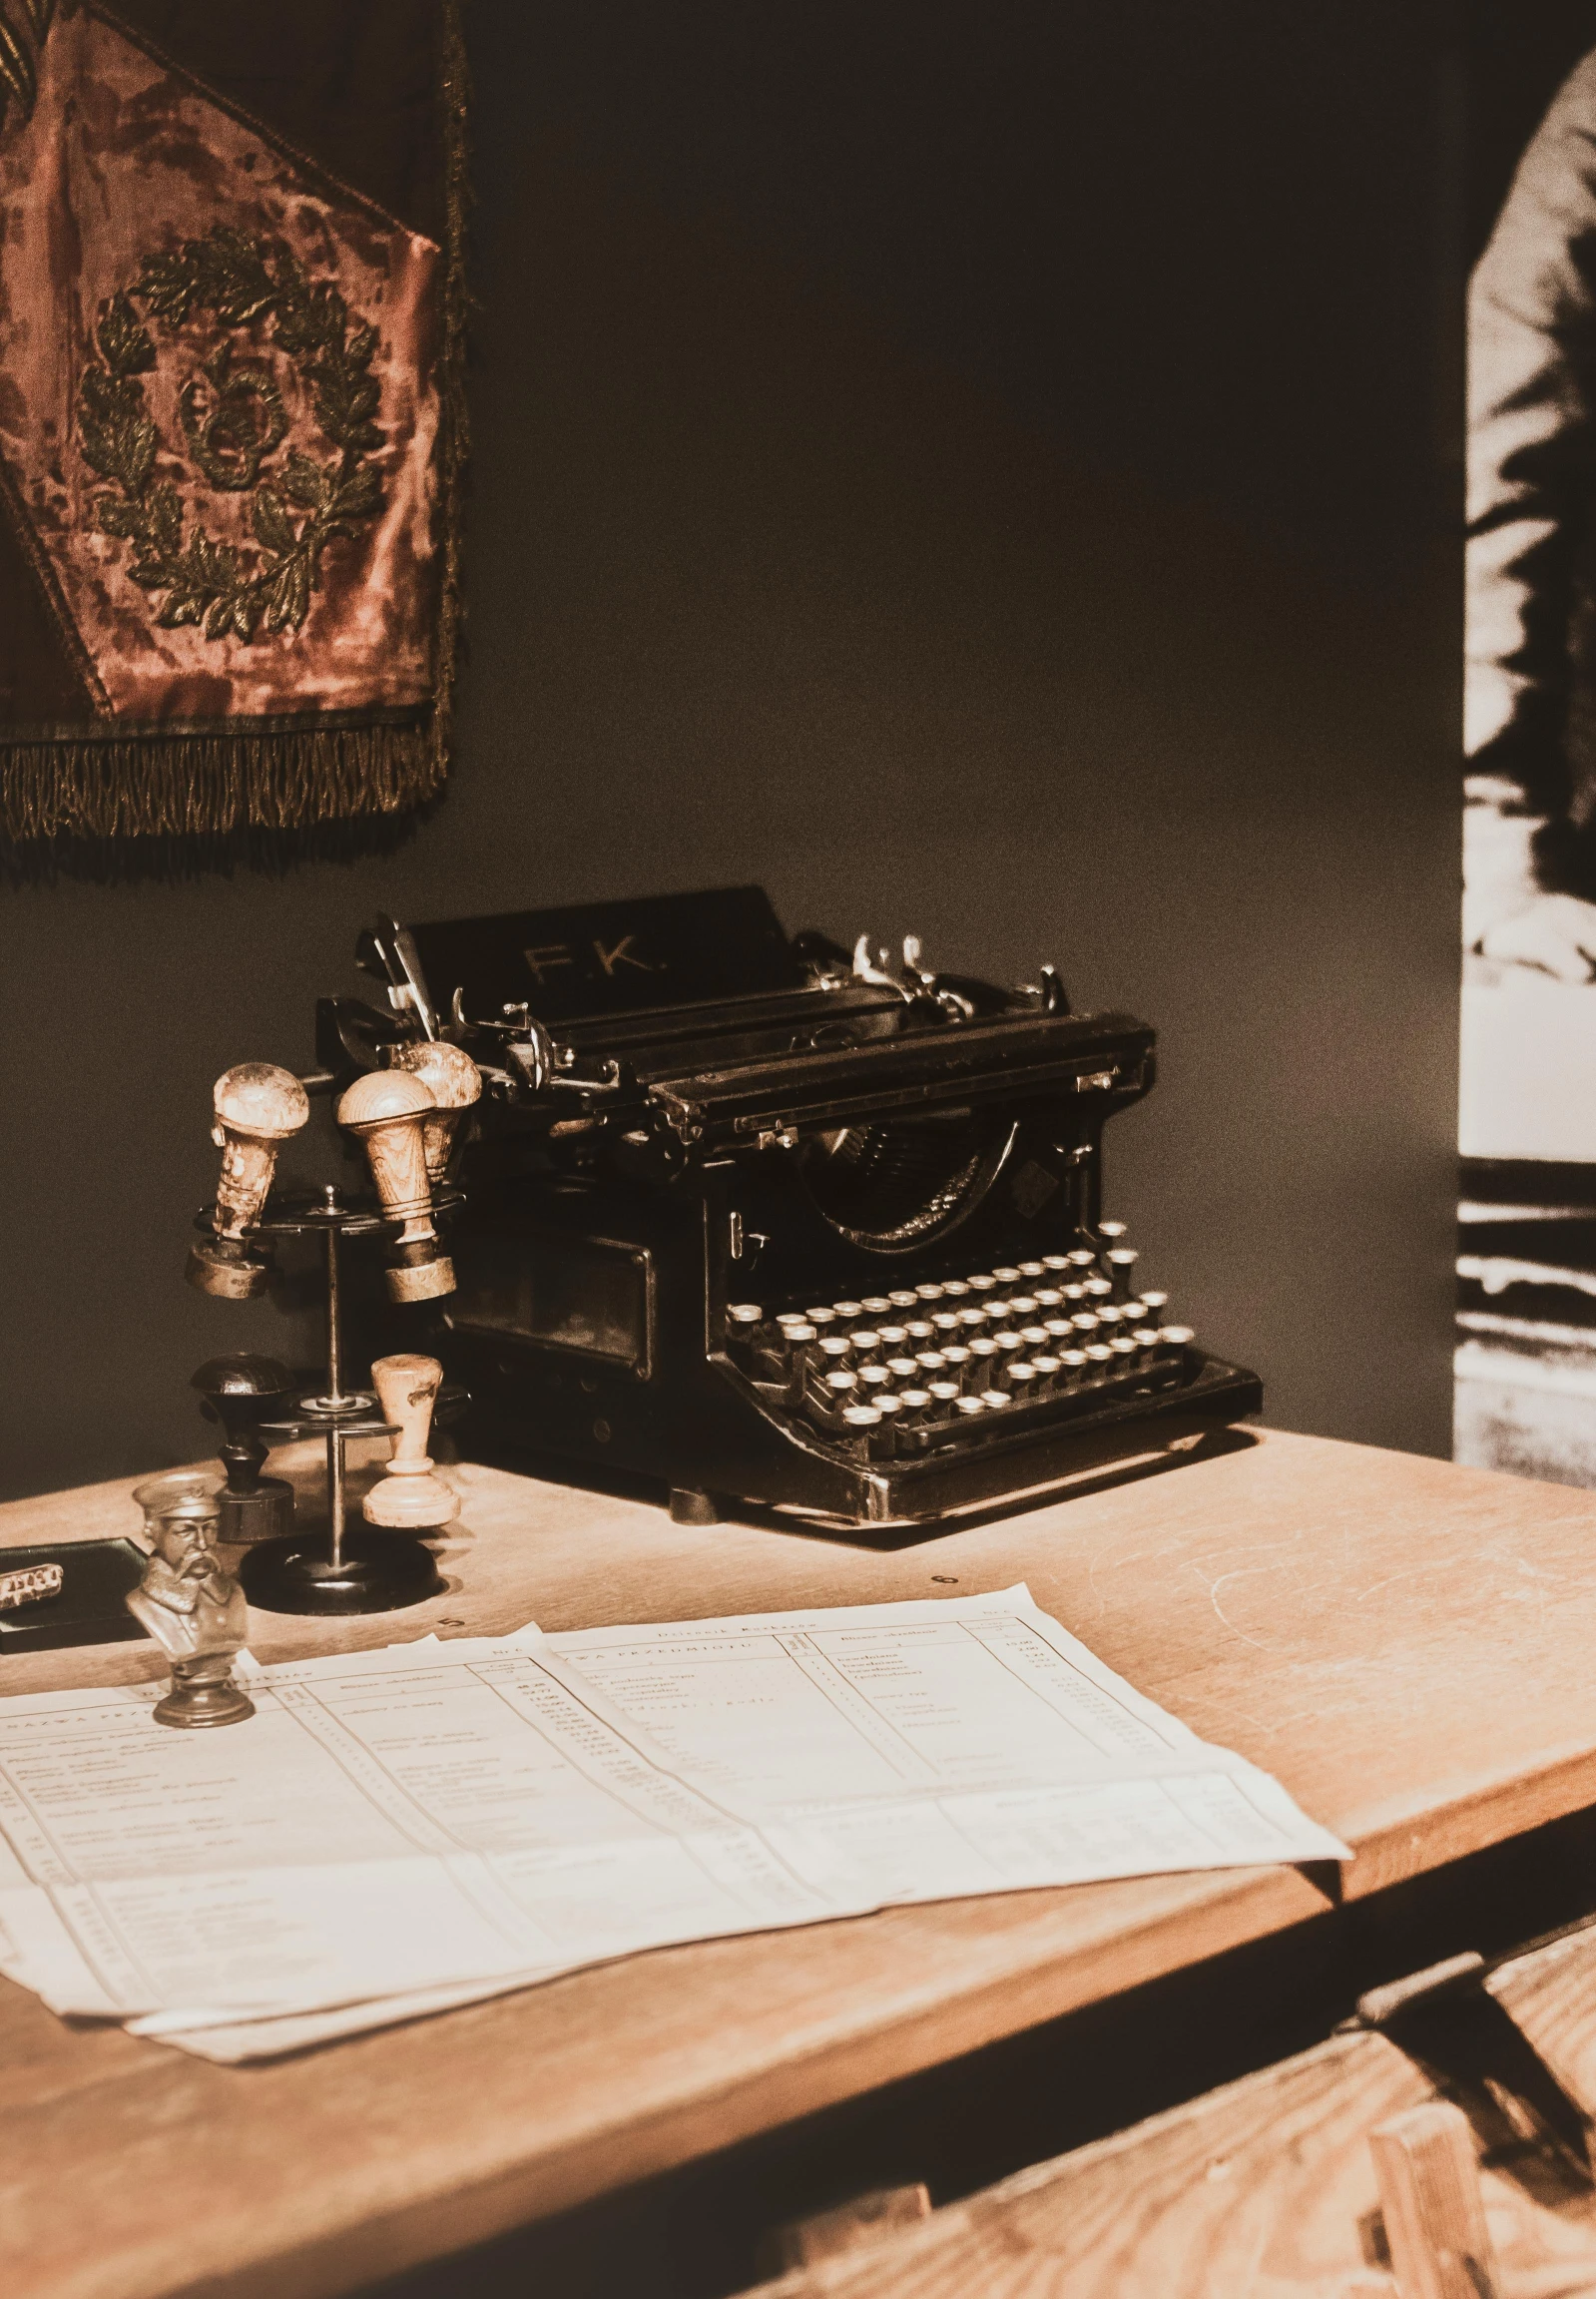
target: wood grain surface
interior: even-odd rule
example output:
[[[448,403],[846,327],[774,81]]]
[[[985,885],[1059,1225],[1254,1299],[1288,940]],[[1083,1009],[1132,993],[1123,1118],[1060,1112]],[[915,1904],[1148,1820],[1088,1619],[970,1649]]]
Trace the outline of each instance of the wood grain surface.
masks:
[[[219,2069],[112,2029],[69,2029],[22,1992],[0,1984],[0,2289],[55,2299],[130,2299],[207,2292],[316,2299],[544,2215],[1322,1912],[1336,1879],[1268,1869],[1154,1879],[905,1909],[810,1929],[664,1951],[263,2068]],[[324,1627],[256,1613],[251,1645],[262,1659],[383,1643],[400,1634],[501,1632],[534,1617],[548,1628],[973,1592],[1025,1579],[1044,1608],[1200,1733],[1243,1751],[1358,1849],[1343,1889],[1362,1895],[1584,1806],[1596,1793],[1596,1501],[1578,1492],[1318,1439],[1268,1434],[1254,1446],[1152,1479],[884,1551],[753,1525],[674,1526],[661,1509],[466,1465],[456,1468],[463,1513],[441,1549],[447,1592],[409,1613]],[[127,1481],[0,1507],[0,1542],[14,1544],[136,1530]],[[150,1647],[126,1644],[0,1660],[0,1692],[133,1680],[159,1672]]]
[[[1433,2097],[1424,2075],[1380,2035],[1346,2034],[1112,2137],[1029,2169],[853,2254],[824,2259],[760,2287],[758,2299],[1350,2299],[1355,2291],[1420,2299],[1419,2285],[1391,2280],[1371,2134]],[[1587,2299],[1596,2286],[1596,2197],[1556,2190],[1525,2156],[1516,2167],[1486,2161],[1480,2174],[1487,2234],[1499,2264],[1495,2299]],[[1586,2111],[1596,2111],[1596,1932],[1516,1960],[1489,1985]]]

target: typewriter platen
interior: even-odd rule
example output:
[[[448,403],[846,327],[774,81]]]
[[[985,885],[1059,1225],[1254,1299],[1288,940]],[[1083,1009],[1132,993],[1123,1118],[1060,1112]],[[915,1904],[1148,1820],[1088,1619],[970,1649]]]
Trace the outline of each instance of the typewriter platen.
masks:
[[[322,1060],[381,1060],[383,1036],[446,1033],[477,1059],[488,1089],[462,1171],[467,1203],[449,1233],[459,1290],[443,1309],[439,1353],[473,1395],[472,1428],[488,1443],[663,1481],[677,1514],[708,1522],[727,1499],[762,1504],[828,1526],[921,1522],[1052,1490],[1125,1459],[1184,1447],[1261,1407],[1258,1378],[1207,1356],[1144,1273],[1133,1240],[1100,1209],[1102,1127],[1153,1085],[1154,1030],[1124,1013],[1074,1014],[1052,969],[1015,991],[927,968],[913,940],[900,956],[784,932],[761,889],[745,889],[399,929],[386,920],[362,939],[362,963],[387,983],[389,1015],[343,1000],[322,1001]]]

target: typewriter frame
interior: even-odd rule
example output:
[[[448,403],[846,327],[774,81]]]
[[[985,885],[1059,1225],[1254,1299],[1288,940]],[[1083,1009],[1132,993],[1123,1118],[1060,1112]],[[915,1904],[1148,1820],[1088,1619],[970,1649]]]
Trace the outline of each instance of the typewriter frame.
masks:
[[[808,1303],[884,1292],[908,1272],[918,1282],[1057,1253],[1093,1237],[1100,1214],[1102,1127],[1153,1085],[1154,1031],[1129,1015],[1048,1011],[1043,993],[983,993],[997,1009],[914,1035],[770,1052],[800,1017],[859,1028],[903,1001],[899,987],[832,979],[806,987],[577,1022],[563,1030],[565,1060],[627,1081],[566,1094],[563,1116],[495,1111],[466,1164],[468,1207],[450,1231],[461,1292],[441,1309],[440,1355],[473,1396],[472,1436],[490,1447],[668,1485],[677,1514],[709,1522],[725,1503],[767,1507],[819,1529],[927,1525],[1181,1452],[1262,1406],[1258,1377],[1188,1347],[1073,1398],[1016,1406],[978,1431],[948,1426],[905,1457],[876,1457],[795,1410],[727,1328],[733,1302]],[[890,1251],[852,1241],[820,1209],[803,1175],[805,1146],[851,1123],[908,1112],[918,1119],[986,1111],[1004,1140],[989,1177],[931,1243]]]

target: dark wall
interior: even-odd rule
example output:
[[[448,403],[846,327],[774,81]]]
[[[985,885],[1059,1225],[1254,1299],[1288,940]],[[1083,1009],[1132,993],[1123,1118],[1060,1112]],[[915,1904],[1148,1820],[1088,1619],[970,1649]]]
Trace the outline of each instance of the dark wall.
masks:
[[[232,1059],[307,1060],[312,995],[349,985],[353,930],[380,905],[418,916],[763,877],[788,923],[922,934],[934,958],[1015,978],[1052,955],[1079,1002],[1129,1004],[1162,1027],[1163,1082],[1110,1136],[1110,1194],[1202,1337],[1263,1369],[1276,1424],[1433,1451],[1447,1445],[1456,959],[1457,80],[1438,24],[1375,0],[1291,12],[1267,0],[1158,0],[1135,9],[924,1],[474,1],[478,316],[470,643],[452,791],[406,847],[384,860],[123,887],[63,881],[5,896],[4,1484],[18,1492],[191,1456],[203,1443],[185,1383],[218,1349],[306,1347],[269,1306],[233,1311],[182,1286],[187,1221],[212,1184],[208,1087]]]

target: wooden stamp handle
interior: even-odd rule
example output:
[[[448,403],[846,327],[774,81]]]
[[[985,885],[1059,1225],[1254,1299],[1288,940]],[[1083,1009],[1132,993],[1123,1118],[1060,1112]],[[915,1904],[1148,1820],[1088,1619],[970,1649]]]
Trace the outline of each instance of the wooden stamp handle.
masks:
[[[437,1360],[421,1355],[400,1354],[373,1362],[372,1379],[386,1420],[398,1429],[388,1472],[396,1475],[425,1473],[432,1465],[428,1452],[431,1420],[444,1369]]]

